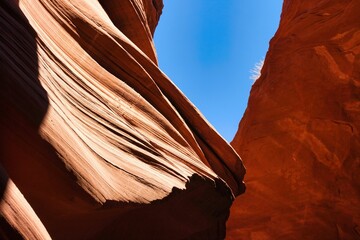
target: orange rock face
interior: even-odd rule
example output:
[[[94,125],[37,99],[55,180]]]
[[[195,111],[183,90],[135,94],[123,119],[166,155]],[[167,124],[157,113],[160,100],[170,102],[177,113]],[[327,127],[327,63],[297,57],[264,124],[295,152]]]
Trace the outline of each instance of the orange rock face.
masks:
[[[1,200],[0,239],[153,239],[178,239],[195,238],[202,239],[206,237],[223,238],[225,234],[225,224],[233,197],[244,191],[243,178],[245,171],[240,158],[230,145],[225,142],[188,100],[159,69],[152,40],[153,33],[162,10],[162,1],[140,0],[81,0],[77,1],[59,0],[5,0],[0,2],[0,152]]]
[[[360,2],[356,0],[336,1],[332,0],[318,1],[295,1],[285,0],[279,28],[271,43],[260,78],[253,84],[247,109],[232,144],[242,157],[247,168],[247,192],[235,201],[228,224],[228,239],[360,239],[360,13]]]

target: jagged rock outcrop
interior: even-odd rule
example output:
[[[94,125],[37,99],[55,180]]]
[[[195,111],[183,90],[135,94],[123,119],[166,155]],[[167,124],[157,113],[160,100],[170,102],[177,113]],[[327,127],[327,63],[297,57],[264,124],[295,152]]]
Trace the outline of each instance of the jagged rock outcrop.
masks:
[[[225,224],[233,197],[244,191],[243,177],[245,171],[240,159],[231,146],[226,143],[188,100],[159,69],[152,40],[153,33],[162,10],[162,1],[140,0],[113,1],[109,0],[80,0],[76,1],[60,0],[5,0],[0,2],[0,112],[1,210],[0,235],[2,239],[26,238],[31,239],[138,239],[184,239],[223,238],[225,234]]]
[[[238,198],[232,208],[228,226],[228,239],[360,239],[360,55],[360,2],[356,0],[337,1],[333,0],[315,1],[285,0],[279,28],[271,42],[260,77],[253,85],[247,109],[232,144],[242,157],[247,168],[247,193]]]

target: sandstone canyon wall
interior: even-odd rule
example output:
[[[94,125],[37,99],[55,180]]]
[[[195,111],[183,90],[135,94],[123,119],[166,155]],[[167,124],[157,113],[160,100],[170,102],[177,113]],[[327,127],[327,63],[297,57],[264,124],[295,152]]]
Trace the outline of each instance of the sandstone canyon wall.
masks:
[[[120,1],[104,0],[2,0],[0,4],[0,124],[1,200],[0,239],[153,239],[222,239],[225,234],[225,224],[233,197],[244,191],[243,177],[245,172],[241,160],[232,147],[225,142],[188,100],[158,68],[152,37],[162,9],[162,0],[124,0]]]
[[[285,0],[279,28],[271,42],[260,77],[253,85],[246,111],[232,144],[242,157],[247,170],[247,192],[235,201],[228,224],[228,239],[320,239],[324,240],[343,239],[360,239],[360,13],[360,1],[356,0],[337,1],[333,0],[314,1]]]

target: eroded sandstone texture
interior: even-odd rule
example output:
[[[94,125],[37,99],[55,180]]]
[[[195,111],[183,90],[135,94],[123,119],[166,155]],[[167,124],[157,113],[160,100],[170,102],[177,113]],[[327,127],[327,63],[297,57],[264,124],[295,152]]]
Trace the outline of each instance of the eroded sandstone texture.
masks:
[[[225,224],[233,196],[244,192],[243,178],[244,168],[238,155],[216,132],[188,100],[158,68],[152,37],[162,9],[162,0],[75,0],[1,0],[0,5],[0,153],[1,200],[0,239],[32,239],[219,239],[225,236]]]
[[[247,193],[238,198],[231,210],[231,215],[228,225],[228,239],[360,239],[360,55],[360,0],[347,0],[343,1],[329,0],[319,1],[285,0],[279,28],[270,45],[261,76],[255,83],[252,88],[247,109],[232,144],[240,154],[247,169]]]

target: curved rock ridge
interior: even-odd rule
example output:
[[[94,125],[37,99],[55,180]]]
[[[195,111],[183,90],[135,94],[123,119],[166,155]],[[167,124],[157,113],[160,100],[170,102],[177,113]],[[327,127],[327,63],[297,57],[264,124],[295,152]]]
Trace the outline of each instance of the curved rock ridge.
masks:
[[[163,4],[162,0],[152,0],[154,1],[146,0],[118,1],[107,0],[99,0],[99,2],[106,12],[114,25],[145,53],[149,58],[155,62],[157,62],[156,53],[152,39],[156,27],[162,12]]]
[[[333,0],[315,1],[295,1],[285,0],[279,28],[271,42],[260,77],[254,84],[252,88],[247,109],[232,144],[241,156],[247,169],[247,193],[234,202],[228,224],[228,239],[360,239],[360,70],[360,2],[356,0],[337,1]]]
[[[213,128],[200,113],[158,67],[152,37],[162,9],[162,1],[138,0],[113,1],[101,0],[82,0],[78,1],[58,0],[6,0],[0,2],[0,73],[1,77],[0,114],[2,180],[0,209],[3,217],[0,223],[0,236],[5,239],[23,237],[27,239],[119,239],[129,236],[136,239],[144,239],[153,236],[163,239],[203,238],[207,235],[222,239],[225,235],[225,224],[233,196],[244,192],[243,178],[245,171],[240,158],[233,149]]]

